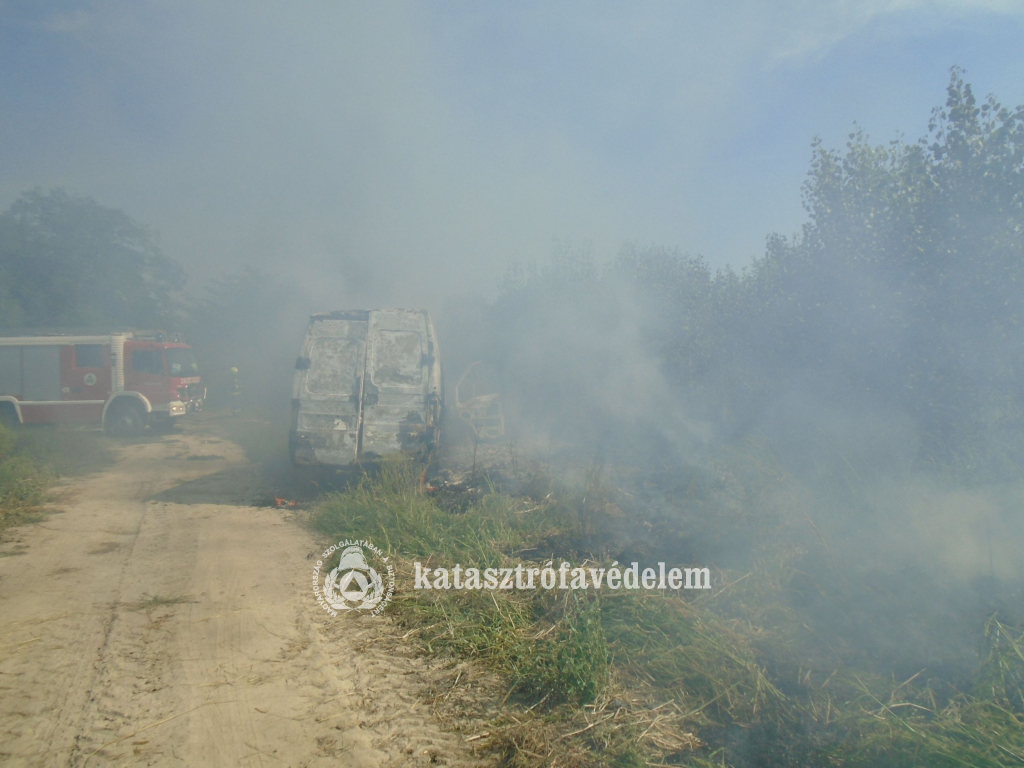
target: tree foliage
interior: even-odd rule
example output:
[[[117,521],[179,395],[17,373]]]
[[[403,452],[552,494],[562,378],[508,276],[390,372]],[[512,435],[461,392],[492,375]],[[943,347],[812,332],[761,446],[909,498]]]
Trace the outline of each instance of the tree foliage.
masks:
[[[88,197],[75,197],[60,189],[47,192],[36,190],[23,193],[0,217],[0,324],[11,326],[104,326],[159,327],[176,323],[176,294],[184,284],[184,274],[180,267],[159,250],[154,234],[121,211],[103,206]]]
[[[603,333],[592,346],[602,359],[586,375],[610,377],[639,347],[659,361],[659,370],[691,415],[713,421],[724,435],[766,428],[764,414],[785,397],[837,410],[904,414],[915,426],[920,461],[974,473],[984,466],[1008,469],[1024,461],[1024,373],[1021,354],[1024,288],[1024,107],[1006,108],[991,97],[979,105],[960,69],[953,69],[944,106],[934,110],[927,135],[919,141],[875,145],[857,128],[841,152],[816,141],[802,198],[809,218],[797,238],[769,237],[765,254],[744,272],[711,271],[704,260],[657,248],[631,248],[604,270],[558,259],[550,269],[517,274],[492,309],[493,332],[505,341],[512,379],[520,371],[557,373],[571,363],[537,342],[566,325],[553,307],[581,307],[587,334]],[[631,395],[665,411],[649,386],[636,385]],[[637,324],[634,336],[608,331],[625,317]],[[543,387],[536,386],[530,396],[536,410],[544,407]],[[575,404],[587,407],[587,387],[578,383]]]
[[[790,352],[765,361],[782,384],[806,367],[823,377],[834,394],[894,406],[913,415],[931,458],[944,462],[977,454],[995,431],[1010,436],[1021,428],[1021,354],[1024,287],[1024,108],[1007,109],[991,97],[979,106],[960,69],[953,69],[945,106],[934,110],[928,135],[917,142],[873,146],[861,131],[853,132],[843,153],[816,145],[803,199],[810,218],[795,242],[772,238],[765,258],[751,275],[753,304],[768,309],[768,318],[748,319],[745,330],[769,349],[768,339],[789,339]]]

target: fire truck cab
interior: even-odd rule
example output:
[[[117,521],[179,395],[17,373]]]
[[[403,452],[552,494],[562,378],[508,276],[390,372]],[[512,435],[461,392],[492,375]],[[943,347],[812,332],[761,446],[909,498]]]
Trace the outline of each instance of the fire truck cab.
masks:
[[[80,331],[42,331],[26,329],[0,334],[0,415],[10,423],[21,424],[72,422],[100,424],[108,433],[119,436],[139,435],[147,424],[154,429],[168,429],[177,418],[202,406],[205,395],[192,349],[178,337],[158,331],[125,331],[100,333]]]

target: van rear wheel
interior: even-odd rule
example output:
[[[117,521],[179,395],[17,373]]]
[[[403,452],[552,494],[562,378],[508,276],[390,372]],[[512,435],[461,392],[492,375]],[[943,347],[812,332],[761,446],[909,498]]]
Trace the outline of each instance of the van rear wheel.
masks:
[[[105,421],[105,430],[111,435],[117,437],[135,437],[141,434],[145,425],[145,416],[141,406],[131,402],[119,402],[111,405]]]

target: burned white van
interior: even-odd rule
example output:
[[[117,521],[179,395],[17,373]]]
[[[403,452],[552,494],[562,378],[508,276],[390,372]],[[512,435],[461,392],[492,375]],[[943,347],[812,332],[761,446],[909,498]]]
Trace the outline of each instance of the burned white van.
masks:
[[[433,325],[425,310],[384,309],[339,311],[312,315],[302,351],[297,361],[293,388],[292,425],[289,442],[292,462],[297,465],[346,465],[399,453],[427,456],[439,440],[441,414],[444,398],[439,350]]]

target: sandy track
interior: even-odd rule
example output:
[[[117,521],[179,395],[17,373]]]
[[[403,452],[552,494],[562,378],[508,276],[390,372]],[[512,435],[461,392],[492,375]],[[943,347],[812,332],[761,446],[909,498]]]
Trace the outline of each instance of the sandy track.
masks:
[[[362,766],[470,763],[460,738],[442,731],[421,697],[432,683],[428,669],[394,642],[397,630],[383,617],[330,617],[318,610],[309,588],[314,543],[309,534],[277,510],[223,503],[240,495],[237,485],[246,472],[238,447],[187,433],[124,449],[117,466],[64,487],[60,513],[18,531],[4,546],[0,566],[0,764],[25,766],[140,765]],[[189,461],[188,455],[221,457]]]

